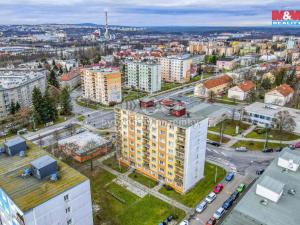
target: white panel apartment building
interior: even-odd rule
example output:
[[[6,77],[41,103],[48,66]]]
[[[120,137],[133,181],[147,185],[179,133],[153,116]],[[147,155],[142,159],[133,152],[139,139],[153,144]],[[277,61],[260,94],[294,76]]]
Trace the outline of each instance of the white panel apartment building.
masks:
[[[4,153],[0,157],[0,167],[1,171],[0,180],[0,224],[9,225],[93,225],[92,203],[91,202],[90,183],[89,179],[60,161],[57,161],[58,171],[57,169],[58,181],[51,181],[47,175],[42,180],[33,175],[24,175],[24,168],[30,168],[32,161],[39,160],[47,155],[47,153],[34,147],[26,150],[26,157],[21,158],[19,155],[9,156]]]
[[[160,91],[161,87],[161,65],[155,62],[147,61],[149,62],[128,61],[125,65],[125,71],[126,87],[129,88],[133,88],[151,93],[154,92]]]
[[[18,102],[23,108],[24,106],[29,107],[32,105],[32,93],[35,86],[40,89],[43,94],[46,88],[46,72],[43,70],[14,69],[0,69],[0,116],[5,116],[9,114],[9,108],[11,102]]]
[[[180,55],[175,56],[171,56],[160,58],[161,70],[161,76],[163,80],[167,82],[171,82],[184,83],[190,81],[190,74],[192,63],[192,59],[189,54],[188,54],[180,56]]]

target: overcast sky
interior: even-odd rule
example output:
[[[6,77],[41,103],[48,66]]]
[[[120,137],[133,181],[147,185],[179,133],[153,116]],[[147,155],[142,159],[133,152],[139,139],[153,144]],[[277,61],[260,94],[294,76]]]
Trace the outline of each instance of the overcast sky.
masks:
[[[200,26],[256,26],[271,25],[271,11],[274,9],[282,10],[289,9],[300,9],[300,0],[0,0],[0,24],[29,24],[52,23],[86,23],[88,22],[100,24],[104,24],[104,11],[108,9],[109,15],[109,24],[117,25],[148,26],[181,25]]]

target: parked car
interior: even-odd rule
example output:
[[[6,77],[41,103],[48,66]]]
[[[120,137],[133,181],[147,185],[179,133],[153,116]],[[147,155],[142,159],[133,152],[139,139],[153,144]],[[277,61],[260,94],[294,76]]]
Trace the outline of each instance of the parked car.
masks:
[[[239,196],[239,192],[236,191],[232,193],[230,197],[232,199],[233,199],[234,202]]]
[[[173,215],[171,215],[167,217],[167,219],[169,222],[173,220],[174,216],[173,218]]]
[[[205,201],[201,202],[196,208],[196,212],[200,213],[204,211],[206,208],[208,203]]]
[[[242,184],[239,185],[236,190],[237,192],[242,193],[246,187],[246,185],[242,183]]]
[[[245,147],[237,147],[235,150],[235,151],[240,152],[246,152],[249,150]]]
[[[215,225],[217,221],[214,217],[211,217],[206,223],[206,225]]]
[[[215,200],[217,196],[216,195],[214,192],[212,192],[206,197],[205,201],[210,204],[211,203]]]
[[[284,147],[280,147],[273,149],[277,152],[281,152],[283,148]]]
[[[229,182],[230,181],[232,181],[234,177],[234,173],[233,172],[229,172],[225,178],[225,180]]]
[[[225,211],[226,210],[222,207],[220,207],[213,215],[214,218],[218,220],[224,215]]]
[[[300,141],[294,144],[294,148],[300,148]]]
[[[179,225],[189,225],[189,222],[187,220],[183,220]]]
[[[265,148],[265,150],[264,148],[262,152],[265,153],[269,153],[274,152],[274,149],[272,148]]]
[[[213,192],[217,194],[221,192],[222,191],[224,186],[222,185],[224,184],[219,183],[221,184],[219,184],[214,188]]]
[[[260,175],[266,170],[262,169],[258,169],[257,171],[256,169],[256,175]]]
[[[214,146],[219,147],[222,145],[220,143],[208,140],[207,139],[207,143]]]
[[[230,196],[223,204],[222,207],[223,208],[226,210],[228,210],[232,205],[234,200],[233,199],[232,200]]]

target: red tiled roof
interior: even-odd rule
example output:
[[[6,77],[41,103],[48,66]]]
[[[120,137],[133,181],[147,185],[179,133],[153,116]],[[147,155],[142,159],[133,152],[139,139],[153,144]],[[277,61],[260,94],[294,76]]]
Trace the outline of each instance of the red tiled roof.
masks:
[[[224,84],[232,82],[232,78],[231,77],[227,75],[223,75],[223,76],[217,78],[211,79],[205,82],[204,85],[207,89],[210,89]]]
[[[80,70],[78,69],[74,69],[72,70],[68,73],[61,74],[63,75],[60,77],[61,82],[62,81],[69,81],[73,79],[74,77],[79,76],[79,74]]]
[[[254,88],[255,88],[256,85],[251,81],[246,81],[242,83],[239,85],[239,88],[245,92],[246,92]]]
[[[277,91],[283,95],[285,97],[289,95],[294,92],[294,89],[290,87],[290,86],[286,84],[283,84],[273,89],[272,91]]]

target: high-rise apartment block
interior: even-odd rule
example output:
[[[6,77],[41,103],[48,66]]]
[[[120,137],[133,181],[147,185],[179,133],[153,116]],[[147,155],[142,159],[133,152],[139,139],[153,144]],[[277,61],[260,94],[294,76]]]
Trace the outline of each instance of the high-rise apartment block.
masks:
[[[11,225],[83,225],[93,225],[93,218],[90,185],[89,179],[64,163],[52,157],[42,150],[31,144],[26,148],[25,140],[20,138],[15,138],[4,143],[3,147],[1,147],[2,153],[0,157],[0,224]]]
[[[16,68],[18,69],[0,69],[0,116],[5,116],[9,114],[10,103],[12,102],[16,103],[17,102],[23,107],[30,107],[32,104],[32,93],[34,88],[36,87],[40,89],[43,94],[46,88],[46,76],[47,74],[45,70],[37,69],[36,70],[22,69]]]
[[[125,73],[126,85],[128,88],[132,88],[152,93],[153,92],[159,91],[161,88],[161,67],[159,63],[148,61],[149,62],[129,61],[125,64]]]
[[[181,102],[170,100],[164,100],[160,102],[156,102],[151,99],[144,99],[140,101],[133,101],[125,104],[119,105],[115,108],[115,112],[117,136],[117,149],[120,162],[134,168],[139,172],[155,180],[161,181],[170,186],[180,193],[184,193],[195,185],[199,180],[203,178],[205,159],[208,119],[204,117],[198,112],[201,108],[198,101],[187,104],[186,106]]]
[[[192,59],[189,54],[185,54],[187,55],[181,55],[164,57],[160,58],[161,70],[161,76],[163,80],[167,82],[171,82],[184,83],[190,81],[192,61]]]
[[[118,69],[110,68],[101,69],[95,68],[91,68],[87,69],[81,69],[81,79],[83,98],[106,105],[109,105],[113,103],[119,103],[122,101],[121,78],[121,74]]]

